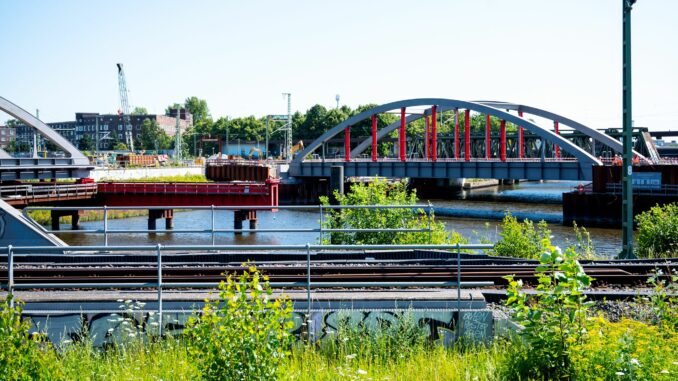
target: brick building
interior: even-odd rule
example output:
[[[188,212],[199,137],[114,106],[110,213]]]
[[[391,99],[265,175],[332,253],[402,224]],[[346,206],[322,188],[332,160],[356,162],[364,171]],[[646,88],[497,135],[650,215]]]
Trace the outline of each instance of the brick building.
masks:
[[[126,142],[126,131],[129,126],[125,126],[122,117],[117,114],[81,113],[75,113],[75,121],[46,123],[78,148],[81,140],[87,136],[96,145],[97,137],[95,132],[98,128],[99,136],[99,150],[109,150],[118,142]],[[130,130],[136,142],[140,137],[142,123],[147,119],[154,121],[170,136],[175,136],[177,110],[173,109],[169,115],[148,114],[144,115],[130,115]],[[16,129],[16,139],[18,143],[25,143],[32,147],[34,130],[19,122]],[[179,113],[179,126],[182,134],[193,124],[192,115],[183,108]]]
[[[6,148],[11,141],[16,139],[16,128],[8,126],[0,126],[0,148]]]

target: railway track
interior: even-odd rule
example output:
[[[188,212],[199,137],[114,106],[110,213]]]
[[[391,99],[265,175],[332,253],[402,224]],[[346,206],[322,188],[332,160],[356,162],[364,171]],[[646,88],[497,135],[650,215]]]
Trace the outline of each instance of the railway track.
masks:
[[[448,281],[457,279],[457,267],[456,262],[445,264],[403,264],[358,262],[349,264],[315,263],[311,266],[311,281],[336,282],[339,287],[341,282],[380,281]],[[14,280],[15,284],[28,283],[128,283],[155,282],[157,278],[157,268],[151,263],[143,265],[89,266],[19,264],[14,269]],[[588,263],[583,265],[586,273],[594,278],[594,286],[621,285],[630,286],[643,285],[656,270],[661,270],[666,274],[678,269],[678,262],[656,261],[628,261],[622,262],[604,261],[599,263]],[[504,276],[512,274],[528,283],[535,283],[535,263],[482,265],[461,263],[461,281],[490,281],[500,286],[506,283]],[[236,265],[183,265],[169,264],[163,266],[163,281],[187,283],[196,282],[217,282],[225,278],[223,274],[242,271],[243,267]],[[257,266],[275,282],[304,282],[307,276],[305,263],[298,263],[294,265],[289,264],[265,264]],[[0,283],[7,284],[7,268],[0,266]]]

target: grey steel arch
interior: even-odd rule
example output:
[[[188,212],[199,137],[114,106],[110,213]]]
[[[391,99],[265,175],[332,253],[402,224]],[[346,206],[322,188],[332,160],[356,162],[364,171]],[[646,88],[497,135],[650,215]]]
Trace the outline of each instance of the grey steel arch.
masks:
[[[13,157],[7,153],[4,149],[0,148],[0,159],[8,159]]]
[[[74,146],[71,143],[50,127],[17,105],[2,97],[0,97],[0,110],[5,112],[26,124],[26,125],[34,128],[45,137],[69,154],[73,165],[89,165],[89,160]]]
[[[374,115],[403,107],[429,106],[434,105],[450,109],[451,108],[467,109],[499,117],[509,122],[519,125],[538,136],[559,146],[577,159],[582,170],[593,165],[602,165],[601,161],[592,155],[568,140],[548,130],[522,118],[497,108],[480,103],[442,98],[419,98],[392,102],[366,110],[348,119],[326,132],[314,141],[300,154],[292,161],[291,165],[298,166],[306,156],[312,153],[324,143],[343,131],[346,127],[351,126]]]
[[[564,125],[568,126],[602,143],[617,152],[622,154],[623,148],[623,144],[619,141],[603,133],[566,117],[538,108],[516,103],[497,101],[476,101],[474,102],[497,108],[508,110],[519,111],[552,120]],[[634,150],[634,154],[644,160],[648,159]]]

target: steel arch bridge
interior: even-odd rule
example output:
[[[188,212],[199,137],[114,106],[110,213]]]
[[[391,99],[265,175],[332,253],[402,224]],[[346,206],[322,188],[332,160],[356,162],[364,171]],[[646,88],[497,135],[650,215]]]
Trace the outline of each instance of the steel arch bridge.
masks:
[[[615,152],[622,152],[621,142],[601,132],[558,114],[530,106],[506,102],[490,101],[468,101],[440,98],[422,98],[403,100],[384,104],[362,112],[346,120],[328,131],[314,141],[290,163],[290,175],[296,177],[329,177],[332,166],[343,165],[345,176],[372,176],[445,179],[452,178],[480,178],[546,180],[591,180],[592,175],[591,166],[604,164],[591,152],[562,136],[559,129],[562,124],[590,138],[592,148],[597,141]],[[426,126],[424,133],[425,148],[422,155],[414,155],[411,147],[408,155],[407,125],[424,117]],[[332,159],[321,158],[309,159],[314,152],[342,133],[344,137],[343,157]],[[471,137],[470,112],[474,112],[486,115],[484,147],[473,146]],[[444,112],[454,112],[454,138],[440,141],[437,130],[437,117]],[[371,120],[371,136],[352,148],[350,137],[351,127],[366,120]],[[397,152],[387,157],[380,157],[376,144],[398,130]],[[401,119],[378,130],[377,114],[399,112]],[[535,137],[540,154],[536,158],[526,154],[525,132]],[[542,127],[526,118],[525,113],[553,121],[553,130]],[[500,120],[499,139],[491,134],[490,116]],[[518,137],[508,137],[506,131],[507,122],[518,126]],[[359,158],[361,154],[368,149],[372,150],[370,158]],[[548,145],[552,147],[552,157],[545,157]],[[438,157],[440,151],[454,153],[446,157]],[[413,112],[412,107],[425,110]],[[641,159],[645,158],[636,152]]]
[[[88,158],[67,140],[50,127],[22,108],[8,100],[0,96],[0,110],[5,112],[32,128],[63,150],[70,157],[62,158],[15,158],[0,148],[0,180],[52,179],[61,178],[77,178],[88,177],[93,167],[89,162]]]

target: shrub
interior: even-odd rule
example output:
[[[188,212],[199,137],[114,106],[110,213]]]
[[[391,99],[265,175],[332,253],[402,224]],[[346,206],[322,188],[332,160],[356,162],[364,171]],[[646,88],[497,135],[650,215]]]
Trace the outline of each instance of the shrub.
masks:
[[[468,243],[463,237],[455,232],[447,232],[443,223],[435,220],[435,216],[431,213],[430,218],[423,209],[333,209],[326,216],[323,226],[325,228],[381,229],[385,228],[398,229],[429,229],[432,231],[412,232],[333,232],[325,243],[345,244],[445,244]],[[415,191],[407,191],[407,180],[391,183],[379,179],[367,184],[356,184],[351,187],[351,192],[344,195],[334,193],[340,205],[416,205],[418,201]],[[321,197],[321,202],[324,206],[329,204],[327,197]]]
[[[540,256],[540,264],[536,269],[538,284],[535,295],[531,297],[522,291],[522,281],[514,279],[513,275],[505,277],[509,282],[506,305],[511,309],[516,322],[525,328],[519,333],[526,350],[519,350],[509,367],[509,372],[513,374],[508,378],[537,378],[553,379],[566,378],[572,374],[572,361],[570,357],[570,351],[573,346],[584,342],[587,329],[587,312],[592,303],[587,301],[583,291],[590,286],[591,278],[587,276],[577,260],[577,253],[571,248],[562,253],[559,248],[550,247]]]
[[[289,352],[289,348],[292,338],[288,332],[292,325],[291,318],[292,304],[287,298],[271,299],[272,292],[267,277],[261,275],[255,267],[251,267],[236,278],[230,275],[219,286],[219,298],[215,301],[206,303],[200,316],[190,318],[186,334],[191,354],[196,360],[204,378],[208,380],[269,380],[277,378],[276,371]]]
[[[15,307],[9,307],[13,297],[10,293],[3,304],[0,313],[0,380],[43,380],[57,378],[56,357],[49,344],[40,334],[29,334],[31,323],[21,317],[23,309],[22,302],[16,301]]]
[[[643,258],[665,258],[678,256],[678,203],[673,203],[662,206],[657,205],[649,210],[636,216],[637,228],[637,245],[636,256]]]
[[[550,246],[550,237],[551,233],[545,221],[540,221],[535,228],[534,223],[526,218],[521,224],[514,216],[507,212],[501,225],[500,240],[495,243],[494,253],[498,255],[520,258],[533,259],[539,259],[541,254]]]

